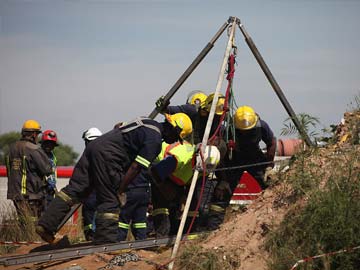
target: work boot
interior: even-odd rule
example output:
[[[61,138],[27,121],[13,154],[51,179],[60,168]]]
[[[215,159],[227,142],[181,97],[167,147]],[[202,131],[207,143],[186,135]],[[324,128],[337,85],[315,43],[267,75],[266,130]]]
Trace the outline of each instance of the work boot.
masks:
[[[87,229],[89,230],[85,230],[84,233],[85,239],[88,241],[92,241],[94,240],[94,236],[95,234],[93,230],[91,229]]]
[[[49,232],[43,227],[39,225],[37,225],[35,229],[36,233],[41,237],[41,239],[51,244],[54,243],[55,237],[53,236],[55,235],[50,232]]]

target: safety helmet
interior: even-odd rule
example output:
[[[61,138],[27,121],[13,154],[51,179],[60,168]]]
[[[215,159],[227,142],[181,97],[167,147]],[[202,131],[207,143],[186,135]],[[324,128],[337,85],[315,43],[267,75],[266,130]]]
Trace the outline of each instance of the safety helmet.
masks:
[[[220,152],[216,146],[212,145],[207,145],[205,148],[203,155],[203,159],[207,170],[213,170],[216,168],[220,161]],[[202,167],[202,160],[201,156],[198,156],[197,159],[197,163],[200,168]]]
[[[25,121],[22,127],[22,132],[34,132],[41,133],[41,128],[40,124],[37,121],[33,120],[29,120]]]
[[[187,104],[197,105],[195,106],[202,108],[203,108],[207,97],[207,95],[201,91],[194,91],[190,93],[187,100]]]
[[[171,115],[169,114],[165,114],[165,117],[168,122],[174,127],[179,129],[180,131],[179,136],[182,140],[183,139],[192,133],[192,122],[188,115],[187,115],[184,113],[178,113]]]
[[[47,141],[51,141],[55,143],[57,145],[58,145],[57,140],[57,134],[52,130],[47,130],[43,132],[41,140],[42,142]]]
[[[224,96],[221,94],[219,94],[217,103],[215,111],[215,114],[220,115],[222,115],[225,101],[225,96]],[[208,112],[210,112],[211,108],[215,93],[213,93],[209,95],[205,101],[204,106],[205,110]]]
[[[93,127],[83,132],[82,138],[86,141],[90,141],[94,140],[100,136],[102,135],[102,133],[98,128],[94,127]]]
[[[248,130],[254,128],[258,120],[258,116],[255,112],[253,108],[249,106],[240,106],[236,111],[234,117],[235,126],[237,129],[244,130]]]

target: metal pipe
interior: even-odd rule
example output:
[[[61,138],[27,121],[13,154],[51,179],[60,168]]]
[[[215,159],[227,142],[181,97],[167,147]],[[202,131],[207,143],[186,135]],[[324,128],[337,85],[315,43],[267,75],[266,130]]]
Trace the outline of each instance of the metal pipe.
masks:
[[[208,118],[202,142],[201,151],[205,152],[204,151],[207,143],[215,112],[219,94],[220,92],[229,56],[232,48],[235,31],[236,25],[236,17],[230,17],[229,22],[232,20],[231,30],[223,60],[223,63],[220,70],[215,92],[214,97]],[[180,243],[187,216],[193,195],[198,177],[199,173],[199,169],[195,169],[195,171],[192,179],[191,184],[185,205],[180,224],[177,234],[174,246],[171,257],[172,261],[169,265],[168,269],[171,270],[173,269],[174,263],[173,259],[175,259]]]
[[[230,22],[225,22],[218,31],[215,35],[210,41],[203,49],[190,65],[176,82],[173,86],[164,97],[164,104],[166,104],[173,96],[186,80],[196,68],[212,48],[217,40],[228,26]],[[154,119],[157,115],[159,113],[158,108],[156,108],[150,113],[149,118],[150,118]]]
[[[243,25],[239,21],[238,25],[241,31],[245,38],[246,42],[253,54],[268,80],[272,87],[275,92],[279,98],[285,109],[292,120],[294,124],[298,130],[301,136],[308,146],[312,146],[313,144],[310,139],[304,128],[300,123],[295,113],[286,98],[271,72],[257,48],[252,39],[246,31]]]

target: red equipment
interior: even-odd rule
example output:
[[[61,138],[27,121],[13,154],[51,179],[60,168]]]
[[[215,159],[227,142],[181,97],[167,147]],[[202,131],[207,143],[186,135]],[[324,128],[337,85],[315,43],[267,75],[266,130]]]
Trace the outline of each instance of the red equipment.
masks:
[[[251,174],[246,171],[242,174],[238,184],[233,193],[233,195],[230,201],[230,204],[235,204],[242,205],[251,203],[254,200],[261,194],[262,190],[260,186],[256,180]]]

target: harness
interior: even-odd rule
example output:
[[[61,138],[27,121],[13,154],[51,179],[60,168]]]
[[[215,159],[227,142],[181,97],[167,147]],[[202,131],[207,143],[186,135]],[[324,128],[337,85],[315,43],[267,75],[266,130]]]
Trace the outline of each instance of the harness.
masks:
[[[161,135],[161,132],[159,128],[154,125],[144,123],[143,120],[152,120],[152,119],[145,117],[139,117],[134,120],[130,121],[129,123],[125,123],[125,124],[119,127],[122,133],[126,133],[134,130],[138,128],[143,126],[151,129],[155,131]]]

